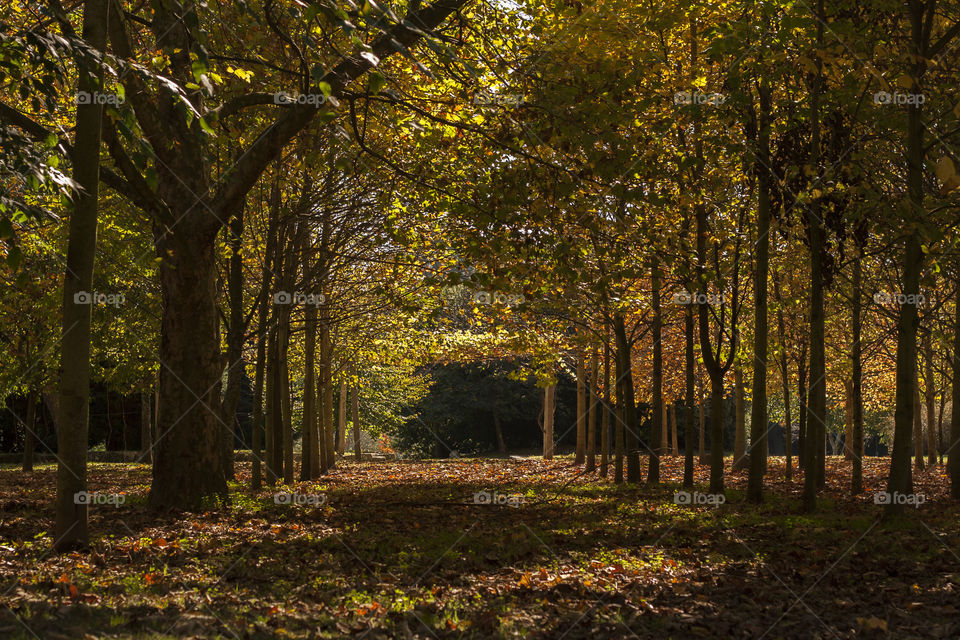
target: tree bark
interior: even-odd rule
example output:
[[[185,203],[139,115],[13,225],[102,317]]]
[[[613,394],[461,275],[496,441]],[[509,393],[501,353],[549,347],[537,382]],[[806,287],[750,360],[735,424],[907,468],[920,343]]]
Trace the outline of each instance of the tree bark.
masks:
[[[648,472],[647,483],[656,484],[661,482],[660,465],[660,457],[666,454],[667,431],[664,422],[665,406],[663,392],[662,312],[661,303],[661,280],[659,259],[655,251],[651,254],[651,296],[652,320],[651,331],[653,343],[652,348],[652,388],[650,450],[648,457]]]
[[[631,348],[626,335],[625,320],[622,314],[618,313],[614,315],[613,326],[617,350],[616,354],[618,390],[617,397],[622,413],[623,428],[625,432],[626,450],[627,482],[636,483],[641,480],[639,453],[640,442],[637,427],[631,359],[630,354]]]
[[[35,430],[36,426],[36,410],[39,392],[37,388],[31,388],[28,394],[24,424],[24,452],[22,464],[22,472],[29,473],[33,471],[36,436]]]
[[[950,443],[947,453],[947,464],[950,478],[951,498],[960,499],[960,286],[957,286],[955,298],[955,310],[953,327],[954,335],[952,362],[952,377],[950,439]],[[960,260],[954,265],[960,278]]]
[[[243,347],[246,332],[243,295],[244,285],[242,242],[244,230],[244,212],[242,208],[232,218],[230,226],[230,240],[231,254],[228,287],[230,298],[230,322],[227,338],[227,383],[222,406],[222,449],[224,473],[228,481],[233,480],[235,476],[234,465],[234,450],[238,420],[237,411],[244,372]]]
[[[554,412],[554,397],[555,385],[548,385],[544,390],[544,416],[543,439],[543,460],[552,460],[554,452],[553,432]]]
[[[587,417],[586,412],[587,406],[585,377],[584,354],[579,350],[576,355],[576,386],[577,392],[576,409],[577,413],[576,424],[576,443],[574,464],[579,466],[585,462]]]
[[[601,449],[600,472],[601,477],[606,479],[608,475],[610,452],[610,427],[611,399],[610,386],[611,382],[610,375],[610,357],[609,334],[605,331],[605,338],[603,348],[604,353],[603,366],[603,373],[604,377],[603,388],[604,397],[601,405],[602,409],[601,430]]]
[[[351,392],[352,416],[354,443],[354,454],[356,462],[361,460],[360,429],[359,398],[359,383],[356,383]],[[352,368],[355,378],[356,376],[355,364]]]
[[[924,374],[925,405],[927,421],[927,444],[928,466],[932,467],[937,464],[937,449],[935,403],[936,389],[933,364],[933,355],[931,331],[927,330],[923,336]]]
[[[851,358],[852,362],[853,438],[852,449],[853,457],[852,466],[851,491],[855,495],[863,492],[863,400],[862,383],[863,379],[862,356],[862,261],[863,253],[858,242],[856,257],[853,268],[852,341],[853,339]]]
[[[585,471],[589,473],[596,471],[596,430],[598,403],[597,385],[598,381],[599,353],[595,348],[591,348],[592,354],[592,361],[587,373],[587,394],[588,404],[586,465]]]
[[[78,504],[76,493],[87,491],[86,467],[89,421],[90,338],[92,301],[83,305],[75,296],[92,291],[97,231],[102,105],[90,99],[86,104],[77,104],[75,142],[72,160],[73,177],[82,190],[73,195],[62,303],[62,320],[60,402],[61,413],[57,441],[58,447],[57,488],[53,547],[60,552],[86,547],[89,543],[86,504]],[[106,50],[108,14],[108,0],[84,0],[82,39],[98,53]],[[91,95],[100,89],[103,71],[81,65],[77,90]]]
[[[739,361],[734,368],[735,417],[735,434],[734,451],[732,469],[734,471],[740,471],[749,467],[749,460],[746,453],[745,404],[744,395],[745,395],[742,371]]]
[[[305,312],[304,378],[302,424],[301,467],[300,480],[306,480],[316,478],[319,471],[315,464],[318,441],[317,424],[318,414],[315,408],[315,378],[316,364],[315,359],[317,324],[316,319],[316,307],[312,305],[306,305]]]
[[[760,107],[757,131],[758,146],[756,167],[758,191],[756,261],[754,288],[754,313],[755,321],[750,450],[747,498],[752,503],[761,503],[763,496],[763,477],[766,471],[768,419],[767,394],[768,322],[768,295],[770,211],[770,135],[771,92],[768,79],[765,75],[760,82],[758,93]]]
[[[221,448],[220,384],[222,368],[217,306],[215,245],[196,236],[180,241],[171,234],[159,242],[161,255],[160,272],[163,296],[160,384],[160,415],[153,478],[149,502],[155,508],[199,509],[226,498],[227,491]]]
[[[808,431],[806,441],[803,503],[806,513],[816,510],[820,462],[824,455],[824,428],[826,417],[825,339],[823,264],[824,260],[824,231],[817,202],[813,200],[808,206],[808,224],[810,240],[810,339],[810,375]],[[810,165],[817,167],[820,161],[820,103],[822,79],[822,61],[817,58],[815,75],[811,95],[811,140]],[[816,14],[817,20],[817,47],[823,46],[823,0],[818,0]]]
[[[893,447],[887,490],[888,495],[911,493],[912,479],[910,464],[910,448],[914,415],[918,411],[916,387],[918,314],[916,304],[905,304],[900,306],[897,336],[894,429]],[[911,228],[924,217],[924,127],[921,104],[907,105],[907,192],[911,209],[903,256],[900,263],[902,267],[902,294],[908,302],[918,300],[920,278],[923,267],[923,253],[921,245],[921,234]],[[911,90],[917,93],[923,92],[920,81],[926,69],[926,42],[929,38],[929,30],[925,35],[924,18],[926,9],[924,4],[908,3],[911,25],[911,53],[914,61],[911,73],[915,83]],[[905,505],[891,499],[884,510],[887,517],[901,516]]]
[[[151,424],[152,420],[151,402],[151,398],[153,394],[148,391],[140,394],[141,409],[140,416],[140,438],[141,436],[140,449],[141,452],[139,458],[141,462],[145,462],[151,464],[153,459],[152,452],[153,445]]]
[[[694,368],[694,328],[693,305],[687,305],[684,317],[685,361],[685,439],[684,474],[683,485],[687,488],[692,487],[694,482],[694,441],[695,437],[694,412],[695,395],[694,384],[695,379]]]
[[[777,306],[778,337],[780,348],[780,365],[784,406],[785,462],[785,480],[792,481],[792,412],[787,353],[787,345],[783,304],[779,278],[775,271],[774,278],[775,295]]]
[[[348,393],[346,380],[344,379],[340,382],[338,402],[338,422],[336,451],[338,455],[342,457],[345,452],[345,444],[346,442],[345,433],[347,421],[347,397]],[[345,373],[341,369],[341,376]]]

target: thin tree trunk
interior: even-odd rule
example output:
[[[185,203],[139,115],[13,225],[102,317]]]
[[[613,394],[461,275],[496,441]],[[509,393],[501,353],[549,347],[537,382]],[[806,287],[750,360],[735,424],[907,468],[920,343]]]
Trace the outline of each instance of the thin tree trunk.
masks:
[[[603,388],[604,397],[601,405],[602,409],[601,432],[601,449],[600,472],[601,477],[606,479],[608,475],[610,452],[610,424],[611,402],[610,383],[611,385],[610,372],[610,349],[608,337],[610,335],[605,331],[605,338],[603,348],[604,353],[603,364],[603,373],[604,377]]]
[[[316,333],[317,328],[316,315],[316,307],[312,305],[306,305],[305,312],[304,378],[302,421],[301,467],[300,480],[307,480],[317,477],[319,469],[315,468],[316,450],[318,443],[318,436],[316,427],[318,414],[315,409]]]
[[[652,485],[661,482],[660,465],[660,457],[666,454],[667,429],[664,420],[665,407],[663,392],[662,314],[661,303],[661,280],[659,259],[655,251],[651,254],[651,295],[652,319],[651,331],[653,343],[652,348],[653,367],[652,372],[652,414],[650,439],[651,449],[648,456],[648,473],[647,482]],[[632,379],[631,381],[631,397],[632,395]],[[628,480],[630,474],[628,469]]]
[[[613,325],[617,349],[617,376],[618,386],[617,399],[620,406],[626,442],[626,449],[627,483],[638,483],[641,479],[639,452],[640,444],[636,418],[636,410],[633,385],[630,344],[627,339],[624,316],[618,313],[614,317]]]
[[[266,308],[266,304],[261,304],[261,324],[257,341],[257,356],[254,387],[252,437],[252,464],[251,487],[252,491],[259,491],[262,486],[262,462],[261,455],[264,437],[264,387],[266,367],[266,333],[264,323]]]
[[[683,486],[689,488],[693,486],[694,478],[694,439],[695,435],[694,414],[694,383],[695,379],[694,368],[694,330],[693,305],[687,305],[685,312],[684,327],[685,349],[685,440],[684,475]]]
[[[499,454],[506,454],[507,450],[507,447],[504,439],[500,417],[498,412],[494,408],[493,413],[493,421],[498,450]]]
[[[324,466],[328,471],[336,468],[335,441],[333,427],[333,412],[334,408],[333,393],[333,347],[328,307],[324,306],[321,310],[322,322],[320,329],[321,383],[323,395],[323,410],[322,419],[324,443],[324,451],[325,457]]]
[[[553,401],[554,395],[555,385],[548,385],[544,390],[544,415],[543,438],[543,460],[552,460],[554,452],[553,432],[554,412],[554,405]]]
[[[784,405],[785,459],[786,457],[785,477],[787,481],[792,481],[792,412],[787,355],[787,349],[783,303],[779,278],[776,271],[774,277],[775,295],[777,306],[778,339],[780,347],[780,365]]]
[[[586,472],[594,472],[596,468],[596,429],[598,405],[598,396],[597,391],[599,360],[599,353],[596,348],[592,348],[592,360],[587,375],[587,389],[588,409],[587,432]]]
[[[574,464],[579,466],[585,462],[587,418],[586,412],[587,408],[585,376],[584,354],[579,350],[576,355],[576,372],[577,400],[576,409],[577,413],[576,426],[576,443]]]
[[[289,350],[289,316],[287,316],[287,325],[281,327],[282,339],[280,345],[283,355],[279,363],[281,377],[280,381],[281,387],[282,450],[283,480],[285,484],[292,484],[294,480],[293,429],[292,418],[292,401],[290,379],[291,379],[288,354]]]
[[[931,332],[926,330],[923,339],[924,365],[924,380],[925,402],[927,421],[927,442],[928,466],[932,467],[937,464],[937,449],[935,403],[936,389],[933,365],[933,354]]]
[[[276,322],[272,322],[268,331],[267,346],[265,397],[265,415],[266,419],[265,436],[266,483],[274,486],[278,481],[280,474],[280,467],[277,463],[277,433],[280,428],[279,405],[279,386],[277,342],[278,332]]]
[[[803,503],[805,512],[816,511],[820,462],[823,456],[824,426],[826,418],[825,337],[823,265],[824,257],[824,231],[820,217],[818,204],[815,200],[808,204],[808,224],[810,240],[810,338],[810,367],[809,412],[805,457],[806,470],[804,484]],[[810,164],[818,167],[820,160],[820,105],[822,78],[822,62],[818,57],[811,95],[811,141]],[[818,0],[816,13],[817,21],[817,47],[823,46],[823,0]]]
[[[863,492],[863,398],[862,383],[863,379],[862,362],[862,257],[863,253],[859,241],[853,267],[852,339],[852,356],[853,416],[853,441],[852,448],[853,454],[851,491],[855,495]]]
[[[85,547],[89,544],[86,503],[77,499],[76,494],[87,490],[86,466],[89,422],[90,341],[92,300],[82,300],[84,292],[88,297],[92,291],[97,229],[102,107],[95,99],[77,105],[75,142],[72,162],[74,179],[81,187],[72,198],[66,266],[63,286],[60,394],[61,419],[58,432],[57,492],[55,509],[54,548],[60,552]],[[82,39],[96,52],[106,51],[109,0],[84,0]],[[92,95],[99,90],[103,76],[102,69],[89,69],[82,65],[77,90]]]
[[[749,467],[749,459],[746,454],[745,402],[744,397],[745,394],[741,364],[738,362],[734,368],[735,417],[735,432],[734,451],[732,469],[734,471],[740,471]]]
[[[759,83],[758,95],[760,107],[757,126],[758,155],[756,164],[758,192],[756,258],[754,289],[754,348],[749,469],[747,498],[750,502],[761,503],[763,495],[763,477],[766,471],[768,452],[767,362],[769,333],[768,326],[768,294],[770,211],[770,150],[769,131],[771,104],[771,93],[768,76],[764,76]]]
[[[345,445],[346,441],[345,434],[347,419],[347,383],[344,378],[340,384],[338,402],[338,418],[337,441],[336,451],[338,455],[342,457],[345,452]],[[343,375],[342,369],[340,374]]]
[[[36,435],[35,433],[36,421],[36,410],[39,392],[37,388],[31,388],[27,398],[26,414],[24,424],[24,453],[22,465],[22,471],[26,473],[33,472]]]
[[[954,337],[952,359],[952,376],[950,442],[947,451],[947,464],[950,478],[951,498],[960,499],[960,286],[958,286],[955,298],[955,308],[953,328],[954,332]],[[960,274],[960,260],[958,260],[956,266]]]
[[[896,373],[893,451],[887,487],[888,495],[912,493],[912,477],[910,465],[910,447],[914,415],[919,411],[916,388],[918,312],[916,304],[901,304],[897,332]],[[909,215],[911,221],[925,218],[924,201],[924,126],[921,103],[907,105],[907,192],[912,211]],[[906,233],[903,257],[900,262],[902,269],[902,294],[908,302],[918,300],[920,279],[923,266],[923,255],[920,233]],[[929,39],[929,32],[924,29],[925,4],[908,3],[907,8],[911,21],[911,35],[910,52],[914,61],[911,76],[916,80],[912,92],[922,93],[921,79],[926,69],[926,43]],[[885,509],[886,517],[903,515],[905,505],[891,499]]]
[[[670,409],[669,416],[670,420],[672,437],[671,454],[674,456],[679,456],[679,449],[678,430],[677,417],[676,402],[672,402],[670,405]]]
[[[151,426],[152,419],[151,402],[152,393],[148,392],[144,392],[140,394],[141,407],[140,420],[141,452],[139,457],[141,462],[146,462],[152,465],[152,452],[153,444],[151,435],[152,431]]]
[[[808,401],[807,390],[807,348],[805,340],[801,348],[801,354],[798,363],[798,468],[805,469],[806,439],[807,401]]]
[[[915,409],[913,417],[913,445],[915,461],[915,467],[917,471],[921,471],[925,470],[923,444],[924,445],[921,410],[921,400],[918,384],[915,390]]]
[[[359,402],[359,384],[356,384],[351,392],[352,416],[354,443],[354,455],[356,461],[361,461],[361,457],[360,433],[361,435],[360,425]],[[355,364],[352,368],[355,378],[356,376]]]

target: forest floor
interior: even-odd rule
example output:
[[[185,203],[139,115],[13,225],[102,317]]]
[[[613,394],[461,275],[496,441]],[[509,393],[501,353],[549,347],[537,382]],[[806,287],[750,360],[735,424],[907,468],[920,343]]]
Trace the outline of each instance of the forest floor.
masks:
[[[249,465],[239,465],[232,506],[199,514],[155,514],[146,508],[150,468],[131,464],[91,464],[89,487],[103,497],[121,493],[124,499],[91,507],[91,551],[57,556],[50,551],[56,469],[46,464],[27,476],[9,465],[0,470],[0,638],[566,638],[957,638],[960,634],[960,508],[948,497],[945,470],[936,466],[914,482],[926,501],[895,523],[880,522],[874,494],[883,490],[889,459],[868,458],[865,465],[866,494],[849,496],[849,463],[830,457],[827,488],[816,516],[800,513],[801,474],[786,482],[783,458],[771,458],[766,503],[758,507],[744,503],[745,472],[728,475],[726,504],[676,504],[683,459],[665,458],[662,487],[620,485],[586,475],[565,457],[554,461],[467,459],[445,461],[341,463],[338,470],[320,481],[291,485],[278,505],[272,490],[248,491]],[[697,467],[698,490],[705,491],[708,469]]]

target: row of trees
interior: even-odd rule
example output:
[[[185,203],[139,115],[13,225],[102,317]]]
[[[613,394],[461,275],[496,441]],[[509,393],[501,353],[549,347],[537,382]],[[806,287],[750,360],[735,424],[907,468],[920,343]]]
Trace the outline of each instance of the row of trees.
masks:
[[[762,500],[771,391],[780,395],[787,425],[798,407],[807,510],[823,484],[828,403],[849,405],[854,491],[862,490],[860,455],[868,412],[894,406],[890,492],[908,493],[922,398],[930,434],[942,419],[960,348],[955,241],[958,115],[956,2],[910,0],[905,6],[703,2],[652,7],[612,0],[583,4],[529,2],[489,6],[454,0],[419,3],[228,3],[212,7],[176,1],[147,6],[115,0],[88,0],[68,6],[17,2],[2,10],[0,113],[4,122],[2,218],[12,298],[38,288],[62,329],[41,321],[9,352],[22,363],[14,388],[59,385],[57,548],[71,548],[87,541],[86,508],[72,498],[85,488],[90,381],[107,369],[143,388],[156,378],[159,400],[150,503],[157,508],[193,508],[225,499],[242,366],[255,381],[254,480],[294,480],[294,417],[303,436],[302,478],[329,471],[335,465],[334,386],[362,386],[356,365],[373,361],[402,374],[420,361],[525,355],[545,388],[545,455],[552,451],[550,397],[561,355],[583,352],[584,409],[606,398],[613,407],[615,465],[629,482],[641,481],[641,455],[648,457],[647,481],[658,482],[664,407],[672,398],[685,406],[686,482],[692,482],[698,394],[709,396],[711,492],[724,491],[722,401],[740,371],[750,389],[749,498]],[[99,286],[123,288],[139,301],[117,313],[84,299]],[[589,412],[580,411],[578,460],[589,461]],[[929,447],[948,453],[960,434],[960,404],[955,406],[948,440]],[[651,442],[640,439],[637,401],[650,404]],[[50,345],[61,365],[35,367],[37,345]],[[956,491],[960,493],[960,457],[949,456]],[[50,273],[65,273],[58,305]]]

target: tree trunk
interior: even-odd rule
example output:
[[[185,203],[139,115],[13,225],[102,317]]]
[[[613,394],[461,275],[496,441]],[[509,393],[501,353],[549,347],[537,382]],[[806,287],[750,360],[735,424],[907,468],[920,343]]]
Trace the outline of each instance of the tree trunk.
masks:
[[[685,310],[684,327],[685,351],[685,440],[684,473],[683,485],[687,488],[692,487],[694,482],[694,467],[693,463],[695,430],[694,419],[694,383],[695,379],[694,368],[694,330],[693,305],[687,305]]]
[[[853,398],[852,379],[848,379],[844,381],[844,434],[843,455],[845,460],[852,460],[854,456],[853,451]]]
[[[787,346],[783,305],[779,279],[775,271],[774,277],[775,295],[777,306],[778,337],[780,348],[780,365],[784,405],[785,463],[785,477],[787,481],[792,480],[792,412],[787,355]]]
[[[333,347],[328,307],[325,304],[321,310],[320,345],[321,367],[321,382],[323,397],[322,412],[322,420],[324,443],[323,451],[326,457],[323,465],[325,469],[330,470],[336,468],[335,441],[333,427]]]
[[[669,416],[670,420],[672,437],[671,454],[674,456],[679,456],[679,449],[678,430],[677,417],[676,402],[670,403],[670,409]]]
[[[220,384],[222,369],[218,320],[216,282],[216,248],[211,243],[195,236],[180,242],[170,235],[158,243],[161,257],[160,272],[163,296],[160,384],[160,416],[150,503],[155,508],[197,509],[226,498],[227,490],[221,450]]]
[[[596,472],[596,430],[598,403],[597,384],[598,380],[599,352],[592,347],[592,359],[587,374],[587,394],[588,408],[586,454],[586,472]]]
[[[744,387],[742,371],[739,361],[734,368],[735,417],[735,432],[734,451],[732,469],[734,471],[740,471],[749,467],[749,460],[746,454],[746,443]]]
[[[361,460],[360,431],[359,396],[359,384],[357,383],[352,390],[351,395],[353,432],[354,440],[354,453],[356,462]],[[352,368],[355,378],[356,376],[355,364]]]
[[[501,421],[498,413],[495,408],[493,411],[493,421],[498,450],[499,454],[507,454],[507,448],[503,434]]]
[[[345,432],[347,420],[347,384],[345,379],[340,382],[338,402],[338,421],[337,438],[336,453],[342,457],[345,452]],[[343,370],[340,374],[343,375]]]
[[[955,297],[955,310],[953,327],[954,333],[952,367],[951,420],[947,464],[950,478],[951,498],[960,499],[960,286],[957,286]],[[956,264],[957,270],[960,274],[960,264]]]
[[[576,424],[576,443],[574,464],[579,466],[585,462],[587,418],[586,412],[587,408],[585,376],[584,355],[580,350],[576,355],[576,376],[577,394],[576,409],[577,413]]]
[[[758,144],[756,165],[758,192],[756,258],[754,289],[754,347],[750,450],[747,498],[750,502],[758,503],[762,501],[763,483],[768,453],[767,361],[768,351],[768,293],[770,212],[770,149],[769,132],[771,104],[771,92],[767,75],[760,80],[758,95],[760,108],[758,117],[757,138]]]
[[[917,471],[921,471],[925,470],[923,444],[924,445],[921,410],[921,401],[919,389],[919,385],[917,385],[915,391],[915,409],[913,417],[913,447],[915,459],[915,467]]]
[[[264,435],[264,387],[266,364],[266,340],[265,321],[266,305],[262,303],[261,308],[259,334],[257,340],[257,356],[254,387],[252,437],[252,464],[251,487],[252,491],[259,491],[262,486],[262,461],[261,457]]]
[[[600,445],[601,449],[600,472],[601,477],[606,479],[608,475],[610,451],[610,424],[611,402],[610,383],[611,385],[610,370],[610,350],[608,338],[609,334],[605,331],[605,338],[603,348],[604,353],[603,366],[603,373],[604,377],[603,388],[604,396],[601,405],[602,409],[601,430],[601,441]]]
[[[235,476],[234,463],[234,450],[238,420],[237,411],[244,372],[243,351],[246,329],[244,315],[243,293],[244,287],[242,244],[244,229],[244,211],[242,207],[232,218],[230,226],[230,245],[231,249],[230,270],[228,281],[230,316],[230,324],[227,337],[227,383],[222,406],[222,449],[224,473],[228,481],[233,480]]]
[[[301,472],[300,479],[305,480],[316,478],[319,471],[314,462],[316,458],[316,450],[318,446],[317,421],[318,416],[315,406],[315,373],[316,369],[315,354],[317,325],[316,318],[316,307],[308,304],[305,309],[304,384],[302,400],[303,407],[302,414]]]
[[[36,422],[36,410],[39,392],[37,388],[31,388],[27,398],[26,414],[24,424],[24,452],[22,464],[22,471],[28,473],[33,471],[36,436],[35,432]]]
[[[924,381],[925,403],[927,422],[927,442],[928,466],[935,466],[937,462],[937,449],[935,403],[936,389],[933,364],[933,354],[931,332],[926,330],[923,339],[924,365]]]
[[[853,452],[851,491],[855,495],[863,492],[863,402],[862,383],[863,379],[861,334],[862,332],[862,251],[858,242],[856,257],[853,264],[852,345],[852,399],[853,409],[852,454]]]
[[[630,348],[630,344],[627,340],[624,315],[618,313],[614,315],[613,325],[617,350],[616,354],[618,390],[617,395],[618,403],[621,407],[623,426],[626,442],[627,483],[638,483],[641,479],[639,453],[640,442],[637,426]]]
[[[651,331],[653,343],[652,348],[652,396],[651,409],[652,413],[650,441],[651,446],[648,457],[648,473],[647,482],[652,485],[661,482],[660,465],[660,457],[666,454],[667,428],[664,422],[665,406],[663,392],[662,312],[661,305],[661,280],[659,260],[655,250],[651,256],[651,295],[652,319]],[[631,381],[631,397],[632,395],[632,379]]]
[[[805,469],[806,439],[807,395],[807,351],[806,342],[804,342],[801,348],[801,354],[798,363],[798,468]]]
[[[277,463],[277,435],[280,429],[279,402],[279,386],[277,342],[278,331],[275,320],[270,326],[267,342],[267,349],[265,414],[266,418],[265,441],[266,483],[274,486],[278,481],[280,474],[280,467]]]
[[[711,375],[711,417],[710,488],[710,493],[717,494],[724,494],[724,461],[723,456],[724,452],[723,441],[723,401],[724,397],[723,378],[722,372],[720,375]]]
[[[294,483],[294,463],[293,438],[291,380],[289,361],[289,352],[290,330],[289,322],[290,318],[289,313],[286,318],[286,323],[280,327],[281,336],[280,347],[282,354],[279,364],[280,372],[282,436],[281,440],[282,454],[283,482],[288,485]]]
[[[810,239],[810,313],[809,317],[810,375],[808,432],[806,440],[805,462],[806,466],[803,501],[805,511],[812,512],[816,509],[820,463],[824,455],[824,427],[826,419],[825,334],[823,264],[824,260],[824,229],[820,218],[818,204],[815,200],[809,203],[807,221]],[[818,58],[816,64],[817,69],[811,93],[811,141],[810,164],[818,167],[820,160],[820,103],[822,79],[822,61]],[[823,46],[823,0],[818,0],[816,15],[817,19],[817,46]]]
[[[914,415],[918,411],[916,387],[918,314],[916,304],[900,305],[900,313],[897,330],[896,374],[893,448],[887,490],[888,495],[911,493],[912,479],[910,464],[910,448]],[[921,104],[907,105],[907,192],[912,211],[908,214],[911,225],[925,217],[924,206],[924,127]],[[923,255],[920,232],[906,233],[903,258],[900,262],[902,269],[902,294],[908,302],[918,300],[920,278],[923,266]],[[926,7],[909,2],[908,7],[912,25],[912,38],[910,51],[915,61],[911,74],[915,82],[911,90],[917,93],[923,92],[920,81],[926,68],[926,50],[923,24]],[[901,516],[905,505],[891,499],[885,509],[885,516]]]
[[[61,420],[58,426],[58,447],[57,490],[55,510],[54,548],[59,552],[88,546],[87,504],[79,504],[75,494],[87,490],[86,467],[89,421],[90,338],[92,299],[85,303],[76,296],[91,293],[96,249],[102,106],[95,100],[90,100],[77,106],[74,151],[72,160],[73,177],[82,189],[73,195],[63,292],[60,391]],[[108,0],[84,0],[82,39],[95,50],[101,52],[106,50],[108,11]],[[79,74],[78,91],[91,95],[99,89],[103,76],[101,69],[86,69]]]
[[[543,460],[552,460],[554,452],[553,432],[554,414],[554,403],[555,385],[548,385],[544,390],[544,416],[543,439]]]
[[[141,462],[145,462],[151,465],[153,460],[152,451],[153,445],[151,424],[152,420],[151,401],[152,392],[144,392],[140,394],[141,409],[140,416],[140,433],[141,437],[140,448],[141,452],[139,458]]]

